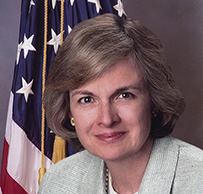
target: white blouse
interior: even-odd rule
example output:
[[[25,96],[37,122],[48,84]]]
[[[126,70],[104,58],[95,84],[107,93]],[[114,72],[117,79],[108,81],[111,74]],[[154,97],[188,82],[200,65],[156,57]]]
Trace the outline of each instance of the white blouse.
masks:
[[[109,175],[108,178],[109,176],[108,183],[108,194],[118,194],[118,193],[114,191],[112,184],[112,181],[110,173]],[[138,192],[137,192],[133,194],[138,194]]]

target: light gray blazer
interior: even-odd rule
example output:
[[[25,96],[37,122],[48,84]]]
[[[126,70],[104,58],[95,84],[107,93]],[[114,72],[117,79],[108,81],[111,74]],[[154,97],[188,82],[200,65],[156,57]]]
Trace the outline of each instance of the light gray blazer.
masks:
[[[139,190],[139,194],[203,194],[203,151],[189,144],[171,137],[166,137],[155,140],[148,164]],[[45,175],[40,186],[39,194],[105,194],[105,179],[104,164],[103,160],[90,154],[88,151],[83,151],[78,153],[59,162],[51,167]]]

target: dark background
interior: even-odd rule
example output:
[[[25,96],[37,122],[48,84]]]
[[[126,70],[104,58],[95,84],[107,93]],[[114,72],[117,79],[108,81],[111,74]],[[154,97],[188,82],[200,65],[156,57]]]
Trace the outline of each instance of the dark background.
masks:
[[[125,10],[128,16],[138,20],[147,27],[157,34],[162,41],[177,84],[185,97],[186,103],[187,104],[186,109],[179,121],[172,135],[197,146],[203,148],[203,73],[203,0],[123,0]],[[16,61],[19,30],[20,18],[21,0],[9,0],[3,1],[1,0],[0,9],[0,160],[2,156],[3,144],[3,140],[5,132],[5,127],[8,104],[13,74],[15,59]]]

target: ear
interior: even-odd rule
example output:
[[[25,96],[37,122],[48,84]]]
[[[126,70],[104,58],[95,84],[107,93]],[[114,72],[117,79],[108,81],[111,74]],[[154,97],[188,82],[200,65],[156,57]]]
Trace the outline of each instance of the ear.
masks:
[[[73,117],[71,111],[68,112],[68,117],[71,118]]]

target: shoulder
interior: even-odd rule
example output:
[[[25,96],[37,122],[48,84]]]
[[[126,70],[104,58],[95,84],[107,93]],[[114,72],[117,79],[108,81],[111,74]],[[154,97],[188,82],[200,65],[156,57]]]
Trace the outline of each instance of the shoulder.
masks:
[[[64,159],[57,163],[52,166],[45,174],[40,185],[40,188],[39,193],[42,194],[52,194],[56,193],[59,194],[70,193],[72,194],[81,193],[84,187],[89,188],[86,184],[86,179],[87,181],[89,176],[89,180],[94,179],[97,174],[101,173],[101,169],[103,168],[103,161],[100,159],[92,155],[88,152],[87,151],[83,151]]]
[[[171,137],[168,137],[163,139],[157,140],[163,143],[161,144],[165,143],[170,147],[176,148],[170,150],[177,150],[177,152],[172,152],[170,156],[175,155],[177,156],[176,169],[175,167],[173,186],[173,191],[177,191],[174,193],[180,193],[184,191],[184,193],[203,193],[203,150],[197,147],[185,142]]]
[[[184,159],[184,160],[187,159],[188,161],[199,162],[203,162],[203,150],[195,146],[181,140],[171,137],[163,137],[165,138],[156,139],[155,142],[155,146],[160,148],[161,147],[167,147],[167,151],[174,150],[172,151],[176,150],[178,151],[179,159],[179,160]],[[203,163],[202,164],[203,166]]]
[[[101,158],[100,160],[99,158],[94,156],[87,151],[85,150],[86,151],[82,151],[75,154],[62,160],[55,164],[50,168],[48,172],[50,173],[53,172],[57,172],[61,170],[72,170],[73,167],[78,169],[86,169],[92,162],[94,163],[101,162]]]
[[[149,194],[154,193],[179,193],[177,194],[186,193],[203,193],[203,151],[200,149],[192,145],[177,139],[170,137],[164,137],[155,139],[148,164],[140,188],[139,193]]]

